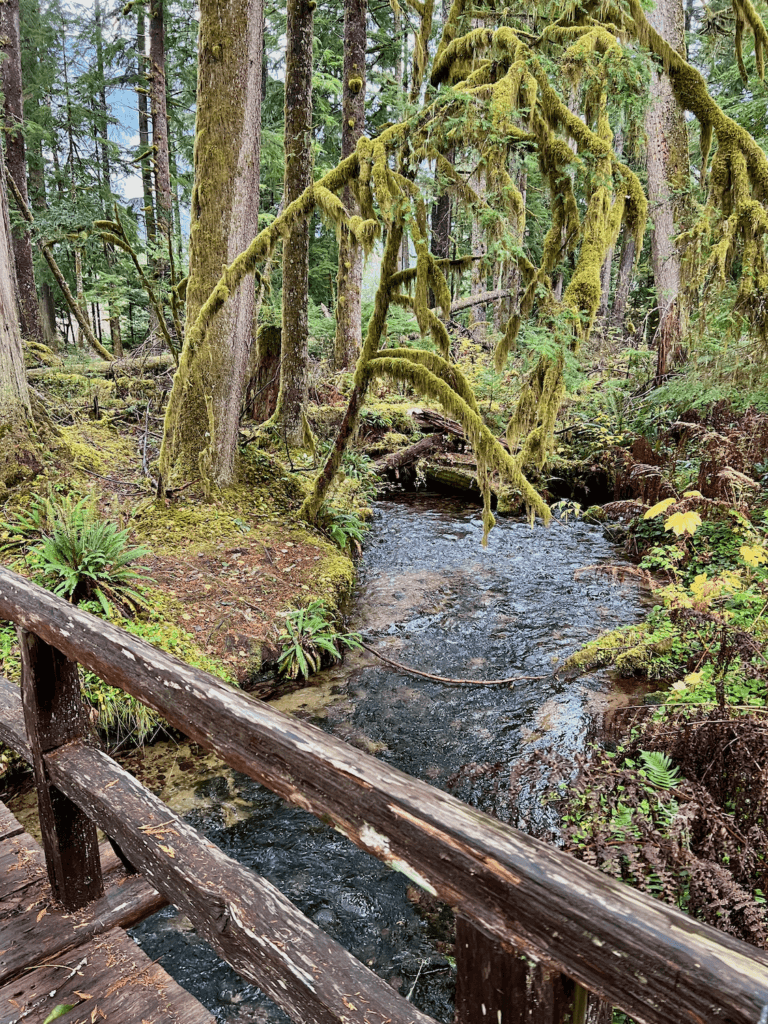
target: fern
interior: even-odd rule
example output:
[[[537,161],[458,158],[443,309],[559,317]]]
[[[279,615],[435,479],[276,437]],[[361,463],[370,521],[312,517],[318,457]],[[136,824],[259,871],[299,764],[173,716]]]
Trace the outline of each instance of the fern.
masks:
[[[670,757],[661,751],[640,751],[640,756],[644,766],[643,773],[650,783],[658,788],[667,790],[676,787],[680,781],[679,767],[673,767]]]

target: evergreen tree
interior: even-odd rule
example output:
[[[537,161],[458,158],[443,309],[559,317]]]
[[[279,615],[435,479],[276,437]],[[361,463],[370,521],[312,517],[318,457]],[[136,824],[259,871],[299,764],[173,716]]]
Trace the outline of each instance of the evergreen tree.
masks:
[[[198,87],[195,150],[195,181],[192,202],[189,279],[186,290],[187,322],[182,355],[167,408],[160,462],[161,479],[167,488],[179,480],[201,477],[207,487],[227,485],[233,480],[241,403],[246,381],[252,324],[253,288],[249,281],[244,287],[217,286],[222,264],[232,260],[258,231],[259,158],[263,16],[260,0],[240,0],[223,8],[216,0],[204,0],[200,9]]]

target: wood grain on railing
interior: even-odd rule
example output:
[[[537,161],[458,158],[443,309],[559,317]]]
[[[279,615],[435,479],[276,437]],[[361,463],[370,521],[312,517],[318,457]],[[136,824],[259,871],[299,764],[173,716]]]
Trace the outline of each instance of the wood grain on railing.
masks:
[[[768,1023],[768,956],[606,876],[564,854],[351,747],[336,738],[281,713],[63,601],[5,569],[0,569],[0,617],[11,619],[115,685],[148,704],[194,740],[217,752],[226,762],[347,835],[351,840],[447,902],[475,927],[494,940],[521,950],[561,971],[608,1002],[648,1024],[720,1022],[724,1024]],[[68,756],[65,748],[48,759],[50,772]]]

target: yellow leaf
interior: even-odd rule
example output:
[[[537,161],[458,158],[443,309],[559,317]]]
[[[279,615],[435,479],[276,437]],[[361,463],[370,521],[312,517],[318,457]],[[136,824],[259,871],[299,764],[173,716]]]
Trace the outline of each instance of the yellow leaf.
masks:
[[[159,848],[164,852],[170,857],[175,859],[175,852],[172,847],[163,844],[159,844]]]
[[[646,520],[654,518],[665,511],[676,502],[677,498],[666,498],[654,505],[645,512],[643,518]]]
[[[768,561],[768,551],[763,547],[759,545],[750,546],[748,545],[742,545],[740,548],[740,553],[746,564],[752,567],[757,567]]]
[[[43,908],[38,914],[36,918],[36,922],[39,923],[40,921],[47,912],[46,908]]]
[[[686,534],[693,535],[701,524],[701,517],[696,511],[689,511],[687,512],[678,512],[669,517],[665,524],[665,531],[672,530],[677,537]]]
[[[684,677],[683,683],[687,686],[695,687],[701,682],[702,674],[701,672],[694,672],[690,673]]]
[[[686,498],[697,497],[704,497],[699,490],[690,490],[683,493],[685,494],[682,496]]]

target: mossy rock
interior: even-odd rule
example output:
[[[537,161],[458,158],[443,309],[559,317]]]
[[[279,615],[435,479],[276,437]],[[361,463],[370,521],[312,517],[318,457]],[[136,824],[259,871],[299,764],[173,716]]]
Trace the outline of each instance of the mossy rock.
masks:
[[[584,523],[591,524],[601,524],[605,522],[607,518],[607,515],[603,507],[599,505],[594,505],[588,507],[583,513],[581,518]]]

